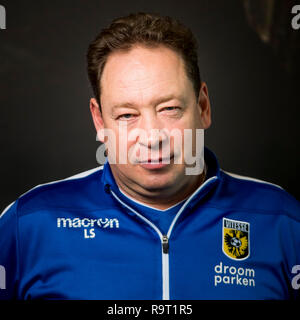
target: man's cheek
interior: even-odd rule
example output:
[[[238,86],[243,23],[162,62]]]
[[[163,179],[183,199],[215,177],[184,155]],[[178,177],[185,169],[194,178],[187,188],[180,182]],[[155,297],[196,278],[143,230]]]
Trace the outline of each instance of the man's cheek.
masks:
[[[125,138],[117,141],[116,151],[118,164],[128,164],[128,144],[127,137],[123,137]]]
[[[128,164],[128,150],[130,142],[129,140],[128,142],[128,132],[127,123],[122,124],[120,123],[119,123],[117,139],[117,155],[118,163],[121,164]]]

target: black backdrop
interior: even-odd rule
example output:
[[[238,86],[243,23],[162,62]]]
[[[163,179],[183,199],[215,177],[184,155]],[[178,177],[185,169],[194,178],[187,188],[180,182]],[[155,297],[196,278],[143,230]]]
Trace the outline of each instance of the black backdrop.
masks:
[[[85,57],[87,46],[101,28],[105,26],[115,17],[137,11],[147,11],[170,15],[180,19],[193,30],[199,42],[199,61],[202,78],[207,82],[212,105],[212,125],[205,135],[206,145],[215,152],[223,169],[228,171],[261,179],[280,185],[300,200],[298,164],[300,156],[299,127],[300,81],[298,76],[293,78],[286,73],[270,47],[263,43],[247,23],[242,1],[188,0],[177,2],[172,0],[130,1],[113,0],[107,1],[86,0],[34,1],[0,0],[0,4],[5,6],[7,17],[7,30],[0,30],[0,134],[1,154],[0,179],[0,211],[21,194],[38,184],[60,179],[98,166],[95,155],[98,144],[88,107],[91,94],[85,68]]]

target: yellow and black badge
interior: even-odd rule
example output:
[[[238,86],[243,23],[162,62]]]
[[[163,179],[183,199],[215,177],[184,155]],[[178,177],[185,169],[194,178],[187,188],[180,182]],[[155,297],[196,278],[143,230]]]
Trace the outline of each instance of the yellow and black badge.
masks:
[[[223,241],[222,248],[225,255],[234,260],[243,260],[249,257],[250,253],[250,224],[247,222],[240,221],[223,218]]]

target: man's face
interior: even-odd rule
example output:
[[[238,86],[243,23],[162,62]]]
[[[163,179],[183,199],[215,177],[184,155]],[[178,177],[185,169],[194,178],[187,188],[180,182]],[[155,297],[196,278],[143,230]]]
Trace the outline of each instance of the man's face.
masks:
[[[146,195],[155,193],[159,194],[164,191],[170,194],[179,190],[189,183],[191,176],[186,175],[183,154],[174,143],[174,139],[167,134],[176,128],[184,137],[184,129],[193,129],[193,140],[195,140],[195,128],[206,129],[210,124],[210,109],[206,85],[202,84],[199,97],[196,97],[192,83],[187,77],[182,58],[174,51],[162,46],[154,48],[137,46],[128,51],[121,51],[115,52],[109,56],[104,68],[101,80],[101,114],[95,99],[91,99],[91,110],[97,131],[101,129],[110,129],[116,137],[116,144],[107,144],[109,156],[116,155],[116,164],[110,164],[114,176],[119,186]],[[119,164],[119,149],[126,147],[128,156],[125,164]],[[170,164],[162,163],[165,153],[164,146],[168,146],[170,157]],[[142,130],[146,135],[136,135],[137,130]],[[195,146],[194,141],[192,145],[193,153]],[[150,161],[160,163],[149,164]],[[126,126],[127,134],[123,132]],[[158,131],[160,135],[153,134]],[[99,140],[104,140],[102,136]]]

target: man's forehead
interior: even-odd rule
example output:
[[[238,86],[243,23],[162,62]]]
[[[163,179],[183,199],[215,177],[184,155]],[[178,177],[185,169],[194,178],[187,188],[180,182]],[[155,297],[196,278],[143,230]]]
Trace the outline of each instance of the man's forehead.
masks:
[[[127,53],[116,54],[109,58],[103,72],[101,83],[101,95],[110,100],[110,104],[117,107],[121,105],[134,105],[136,101],[144,100],[148,103],[155,104],[161,103],[168,100],[175,99],[183,100],[186,93],[186,87],[190,85],[185,72],[184,63],[180,60],[182,59],[178,54],[167,48],[137,48]]]

